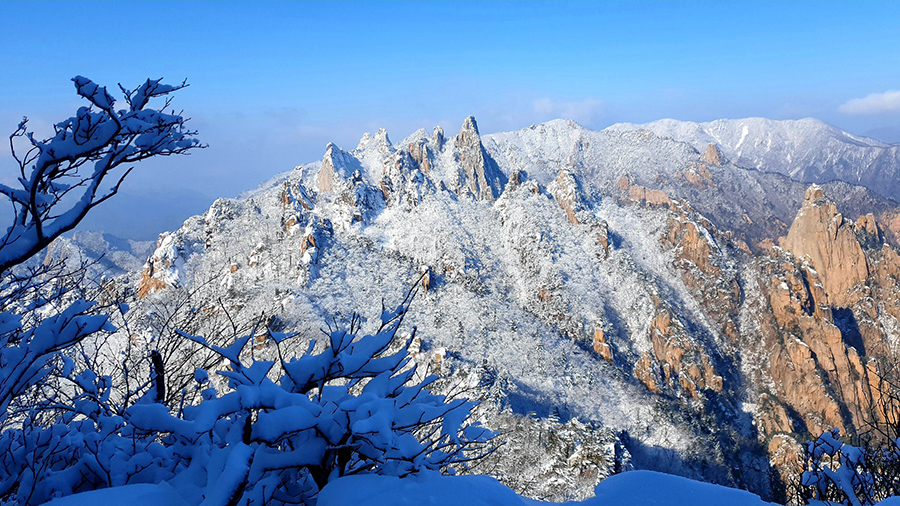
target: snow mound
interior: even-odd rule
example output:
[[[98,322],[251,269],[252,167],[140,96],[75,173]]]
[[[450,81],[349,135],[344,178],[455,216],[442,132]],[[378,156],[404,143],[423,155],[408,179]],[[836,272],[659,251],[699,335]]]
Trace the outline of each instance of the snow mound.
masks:
[[[372,475],[346,477],[329,484],[319,495],[318,506],[372,505],[387,506],[408,506],[427,504],[433,506],[486,506],[541,505],[556,504],[522,498],[492,478],[485,476],[462,476],[456,477],[426,474],[404,479]],[[568,502],[563,504],[573,506],[716,506],[720,505],[741,506],[761,506],[769,504],[750,492],[696,481],[685,478],[649,471],[633,471],[609,477],[595,487],[595,497],[581,502]]]

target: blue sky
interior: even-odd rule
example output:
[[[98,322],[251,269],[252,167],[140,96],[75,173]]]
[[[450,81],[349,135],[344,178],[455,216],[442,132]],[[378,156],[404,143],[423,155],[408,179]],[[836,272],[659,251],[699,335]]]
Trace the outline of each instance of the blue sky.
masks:
[[[69,78],[80,74],[113,88],[117,82],[132,87],[149,77],[191,82],[175,99],[210,147],[191,156],[146,162],[130,177],[127,200],[106,206],[116,221],[158,201],[164,210],[153,224],[134,226],[133,236],[155,236],[156,228],[176,228],[187,215],[200,212],[217,196],[232,196],[298,164],[320,158],[329,140],[350,150],[364,133],[385,127],[395,142],[417,129],[442,125],[449,133],[458,129],[466,115],[476,115],[482,134],[519,128],[563,116],[597,130],[619,121],[646,122],[664,118],[698,121],[755,116],[785,119],[813,116],[855,133],[873,133],[900,142],[900,92],[900,58],[900,2],[108,2],[0,2],[0,123],[10,133],[23,114],[39,129],[71,115],[80,104]],[[0,154],[0,178],[6,180],[15,168],[4,150]],[[120,225],[115,233],[129,235],[129,229]]]

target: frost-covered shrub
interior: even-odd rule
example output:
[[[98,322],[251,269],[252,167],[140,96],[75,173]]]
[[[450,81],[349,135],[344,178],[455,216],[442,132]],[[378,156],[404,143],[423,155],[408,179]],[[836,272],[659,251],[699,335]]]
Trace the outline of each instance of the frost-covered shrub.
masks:
[[[39,504],[58,496],[126,484],[167,482],[189,504],[314,504],[319,490],[337,477],[365,473],[404,476],[426,470],[453,472],[491,451],[492,432],[466,420],[475,403],[434,394],[426,388],[438,378],[432,375],[418,383],[406,349],[413,338],[399,339],[398,331],[411,299],[412,293],[394,310],[383,311],[380,328],[372,335],[360,335],[356,318],[347,329],[333,329],[324,348],[311,342],[306,355],[289,356],[291,335],[268,331],[264,335],[270,342],[277,360],[257,360],[250,356],[260,341],[253,332],[224,347],[209,344],[205,338],[185,335],[186,340],[207,347],[223,359],[214,376],[199,368],[195,376],[203,401],[172,410],[160,401],[151,381],[139,386],[144,395],[126,407],[109,376],[97,376],[92,369],[79,368],[76,361],[63,356],[58,373],[71,382],[69,402],[41,402],[23,423],[0,434],[0,499],[9,504]]]
[[[109,377],[98,377],[88,369],[72,378],[82,390],[69,405],[44,405],[43,408],[54,408],[59,415],[48,423],[42,411],[35,408],[18,429],[6,429],[0,436],[0,497],[4,504],[41,504],[55,497],[101,488],[138,483],[153,483],[171,477],[176,463],[154,434],[137,431],[120,416],[110,411],[109,397],[111,382]]]
[[[499,432],[505,444],[475,466],[475,473],[492,475],[519,494],[532,499],[555,502],[575,500],[584,500],[593,496],[596,485],[609,476],[630,468],[630,456],[612,429],[583,423],[576,419],[561,422],[553,416],[546,418],[519,415],[507,409],[491,414],[487,419],[491,427]]]
[[[202,402],[173,414],[161,403],[140,403],[128,409],[125,420],[142,430],[166,435],[162,440],[179,463],[176,476],[170,481],[192,504],[205,497],[204,504],[255,504],[314,503],[316,494],[327,482],[342,476],[364,473],[404,476],[424,470],[449,470],[486,453],[492,433],[476,424],[465,424],[474,402],[431,394],[426,387],[438,378],[432,376],[412,385],[415,370],[409,366],[407,343],[396,343],[398,329],[408,308],[411,295],[392,311],[383,311],[380,329],[372,335],[359,336],[356,324],[330,332],[326,349],[314,354],[315,343],[310,343],[309,352],[297,358],[283,355],[288,334],[268,332],[266,336],[275,343],[278,359],[274,361],[248,359],[241,352],[256,336],[246,335],[227,348],[207,344],[204,338],[186,336],[218,353],[225,360],[225,368],[217,372],[229,382],[220,392],[210,386],[206,373],[198,369],[197,382],[205,387]]]
[[[852,506],[873,504],[890,496],[896,495],[900,487],[900,453],[898,449],[899,440],[877,443],[871,440],[863,440],[860,446],[855,446],[840,440],[840,433],[837,428],[825,433],[814,441],[807,442],[804,459],[805,467],[801,477],[800,490],[800,499],[811,504],[838,504]]]
[[[808,441],[805,449],[807,468],[802,474],[801,484],[808,489],[810,503],[828,503],[852,505],[870,504],[872,477],[866,469],[864,451],[860,448],[845,443],[839,439],[840,433],[838,429],[834,429],[830,432],[826,432],[814,441]]]

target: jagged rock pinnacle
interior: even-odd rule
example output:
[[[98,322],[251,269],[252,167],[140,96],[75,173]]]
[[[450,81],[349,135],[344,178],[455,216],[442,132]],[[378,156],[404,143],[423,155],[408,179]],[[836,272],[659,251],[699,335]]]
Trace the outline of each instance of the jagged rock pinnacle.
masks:
[[[808,257],[810,265],[818,272],[830,304],[837,306],[846,306],[850,301],[850,292],[854,286],[868,278],[868,264],[863,250],[854,233],[852,224],[839,213],[836,204],[826,196],[822,187],[814,184],[806,192],[804,201],[792,225],[784,242],[784,248],[799,258]]]
[[[470,115],[465,119],[462,127],[460,132],[461,134],[466,131],[473,131],[476,136],[480,136],[475,117]]]

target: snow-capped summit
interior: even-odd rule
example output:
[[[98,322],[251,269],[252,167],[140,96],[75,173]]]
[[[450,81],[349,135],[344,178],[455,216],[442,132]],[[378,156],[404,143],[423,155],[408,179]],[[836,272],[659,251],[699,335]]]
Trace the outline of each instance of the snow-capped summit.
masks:
[[[717,146],[725,156],[739,166],[781,173],[801,182],[826,182],[837,180],[864,186],[885,197],[896,198],[900,186],[900,147],[850,133],[816,119],[808,118],[797,120],[774,120],[763,118],[723,119],[702,123],[666,119],[640,125],[622,123],[610,126],[606,131],[649,130],[657,135],[688,143],[702,152],[710,144]]]

